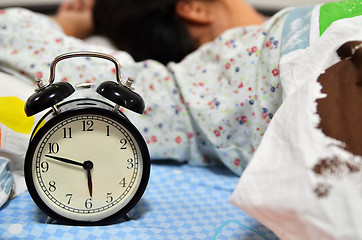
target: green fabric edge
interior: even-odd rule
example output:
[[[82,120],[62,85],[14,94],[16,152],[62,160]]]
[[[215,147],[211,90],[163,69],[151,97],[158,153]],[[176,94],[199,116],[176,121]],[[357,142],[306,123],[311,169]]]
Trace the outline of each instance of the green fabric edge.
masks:
[[[333,2],[324,4],[320,7],[319,26],[320,35],[322,35],[331,24],[335,21],[345,18],[351,18],[353,17],[362,15],[362,1],[360,0],[344,0],[346,1]]]

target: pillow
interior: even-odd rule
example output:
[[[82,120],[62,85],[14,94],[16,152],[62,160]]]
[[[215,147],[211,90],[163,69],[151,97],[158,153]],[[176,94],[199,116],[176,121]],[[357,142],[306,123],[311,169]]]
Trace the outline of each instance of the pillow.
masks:
[[[269,228],[282,239],[362,239],[362,155],[361,151],[362,89],[360,85],[362,53],[362,48],[355,52],[355,56],[339,61],[336,51],[341,45],[341,40],[362,40],[362,29],[352,27],[361,25],[361,17],[334,24],[334,31],[329,29],[317,42],[307,49],[288,54],[281,64],[281,72],[286,69],[282,77],[289,90],[284,101],[271,122],[256,153],[241,178],[230,199],[231,203],[257,219]],[[330,62],[334,64],[323,73],[325,68]]]

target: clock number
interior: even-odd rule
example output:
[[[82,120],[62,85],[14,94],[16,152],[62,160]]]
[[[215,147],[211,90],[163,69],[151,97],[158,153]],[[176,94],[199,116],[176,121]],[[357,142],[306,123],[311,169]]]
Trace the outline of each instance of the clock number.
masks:
[[[43,162],[42,162],[40,166],[41,166],[43,174],[44,173],[46,173],[49,169],[49,163],[45,161]]]
[[[127,149],[126,144],[127,144],[127,140],[125,139],[121,139],[120,142],[122,146],[121,145],[120,149],[123,150]]]
[[[66,194],[66,196],[68,199],[67,205],[68,204],[69,205],[71,201],[72,197],[72,194]]]
[[[123,186],[121,187],[126,187],[126,181],[125,176],[120,182],[119,184]]]
[[[126,161],[128,162],[127,169],[132,169],[134,166],[133,159],[131,158]]]
[[[113,194],[110,192],[107,193],[107,198],[106,202],[109,203],[113,201],[113,197],[111,195]]]
[[[82,121],[83,125],[83,131],[93,131],[93,124],[94,124],[92,120],[87,120],[89,121]]]
[[[49,183],[49,187],[48,189],[51,193],[52,192],[56,191],[56,188],[55,183],[56,185],[55,181],[50,181]]]
[[[85,201],[85,205],[86,209],[88,209],[92,208],[92,204],[91,200],[93,199],[89,198]]]
[[[110,126],[106,126],[106,136],[110,136]]]
[[[70,133],[72,133],[71,128],[63,128],[63,138],[72,138],[72,134]]]
[[[49,153],[52,154],[50,153],[55,153],[55,154],[59,152],[59,145],[56,143],[48,143],[49,149]]]

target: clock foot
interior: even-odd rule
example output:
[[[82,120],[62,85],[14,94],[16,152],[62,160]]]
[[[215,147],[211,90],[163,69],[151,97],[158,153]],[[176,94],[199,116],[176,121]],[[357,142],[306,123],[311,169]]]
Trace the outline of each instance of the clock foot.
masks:
[[[118,224],[132,220],[132,219],[129,214],[127,214],[111,222],[110,224]]]
[[[127,221],[131,220],[131,218],[128,213],[122,218],[126,221]]]
[[[52,224],[54,222],[54,218],[53,220],[52,218],[48,216],[46,220],[45,219],[45,224]]]

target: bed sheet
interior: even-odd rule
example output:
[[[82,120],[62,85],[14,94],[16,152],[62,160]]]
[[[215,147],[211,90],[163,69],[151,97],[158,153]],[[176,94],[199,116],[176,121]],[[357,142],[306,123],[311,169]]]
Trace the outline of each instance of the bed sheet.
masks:
[[[185,239],[255,239],[259,240],[266,239],[278,239],[271,231],[254,219],[229,203],[229,198],[237,183],[239,178],[223,167],[194,167],[186,164],[162,163],[152,163],[149,184],[141,200],[129,214],[130,220],[126,221],[122,220],[108,226],[84,227],[60,225],[56,223],[45,224],[47,216],[37,208],[27,191],[4,205],[0,212],[0,239],[128,239]]]

